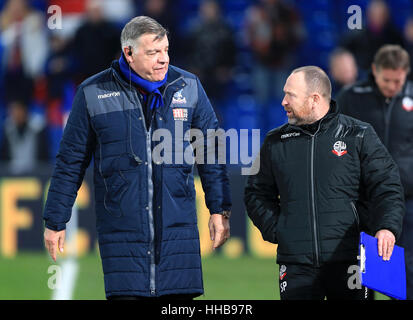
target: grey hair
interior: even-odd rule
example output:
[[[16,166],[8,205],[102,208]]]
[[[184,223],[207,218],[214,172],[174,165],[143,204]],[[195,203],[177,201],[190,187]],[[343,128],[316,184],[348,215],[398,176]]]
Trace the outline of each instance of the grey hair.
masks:
[[[137,45],[137,39],[144,34],[152,34],[156,35],[155,40],[159,40],[165,37],[169,33],[166,29],[155,20],[149,17],[145,16],[137,16],[128,22],[122,30],[120,39],[122,52],[123,52],[123,48],[130,46],[135,49]]]
[[[305,66],[296,69],[292,71],[292,75],[293,73],[304,72],[304,79],[307,85],[308,93],[314,92],[318,93],[329,101],[331,100],[332,86],[328,76],[320,67],[314,66]]]

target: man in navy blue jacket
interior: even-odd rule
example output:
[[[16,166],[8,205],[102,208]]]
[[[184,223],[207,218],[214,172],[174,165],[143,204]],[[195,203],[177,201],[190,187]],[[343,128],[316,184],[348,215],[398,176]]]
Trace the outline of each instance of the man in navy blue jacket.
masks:
[[[78,88],[60,146],[44,212],[45,228],[45,245],[55,261],[57,248],[62,251],[65,235],[65,227],[71,216],[71,209],[87,168],[93,156],[97,230],[107,298],[128,298],[159,297],[190,298],[203,294],[203,287],[199,238],[196,213],[193,167],[187,153],[192,150],[191,141],[184,133],[195,129],[203,138],[202,149],[196,148],[197,167],[205,194],[206,204],[211,213],[209,226],[214,248],[221,246],[229,236],[229,219],[231,204],[228,178],[225,165],[203,161],[199,154],[208,154],[206,141],[210,132],[218,129],[218,123],[213,109],[199,80],[196,76],[169,64],[167,31],[158,23],[149,17],[139,16],[127,23],[121,34],[122,57],[108,69],[84,81]]]

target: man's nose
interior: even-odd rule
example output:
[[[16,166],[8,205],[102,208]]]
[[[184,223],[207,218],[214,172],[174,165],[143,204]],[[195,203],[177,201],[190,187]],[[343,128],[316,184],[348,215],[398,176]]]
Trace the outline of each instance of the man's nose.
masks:
[[[159,56],[158,62],[163,64],[168,62],[169,60],[169,56],[167,52],[162,52]]]
[[[285,95],[281,103],[283,107],[284,106],[285,107],[288,103],[286,100],[286,99]]]
[[[398,87],[398,84],[394,82],[390,82],[388,85],[388,89],[393,92],[397,91]]]

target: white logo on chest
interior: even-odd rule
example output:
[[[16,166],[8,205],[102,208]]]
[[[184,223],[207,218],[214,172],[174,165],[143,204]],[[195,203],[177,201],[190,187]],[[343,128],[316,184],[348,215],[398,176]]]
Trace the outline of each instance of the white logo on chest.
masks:
[[[342,141],[338,141],[334,143],[332,152],[337,156],[340,157],[346,154],[347,152],[346,148],[346,144]]]
[[[182,94],[183,89],[182,89],[178,91],[173,95],[172,102],[172,104],[185,104],[187,103],[186,98]]]

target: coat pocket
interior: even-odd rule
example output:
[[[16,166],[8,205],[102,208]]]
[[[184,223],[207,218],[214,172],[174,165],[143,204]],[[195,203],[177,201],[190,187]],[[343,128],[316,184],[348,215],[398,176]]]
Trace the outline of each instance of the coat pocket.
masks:
[[[163,181],[162,186],[162,196],[163,208],[162,212],[163,218],[163,224],[165,228],[190,226],[196,224],[197,220],[196,214],[195,197],[195,193],[193,181],[193,177],[191,173],[191,166],[179,165],[173,166],[164,166],[162,170],[162,177]]]
[[[131,171],[136,171],[138,167],[142,161],[137,161],[129,154],[125,153],[118,156],[115,160],[111,162],[109,168],[105,174],[103,174],[104,182],[105,180],[106,192],[104,198],[104,206],[109,214],[115,217],[119,217],[123,216],[122,205],[122,201],[124,196],[130,185],[130,183],[124,175]]]
[[[108,213],[113,216],[120,218],[123,214],[121,206],[122,200],[124,195],[128,188],[129,184],[127,180],[123,176],[122,172],[115,172],[109,177],[105,179],[106,185],[106,192],[104,198],[104,206]]]

